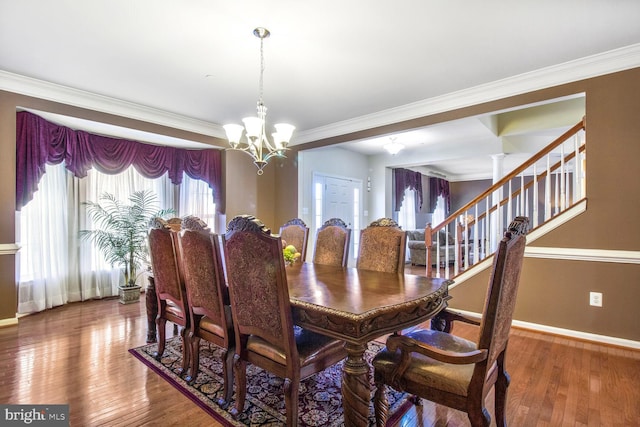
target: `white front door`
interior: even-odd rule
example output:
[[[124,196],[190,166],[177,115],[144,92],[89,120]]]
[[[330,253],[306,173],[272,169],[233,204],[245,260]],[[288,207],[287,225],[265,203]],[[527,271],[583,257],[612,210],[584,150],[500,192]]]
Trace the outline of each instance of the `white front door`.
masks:
[[[357,253],[359,240],[362,199],[362,182],[356,179],[328,176],[317,174],[314,178],[315,201],[314,206],[314,230],[317,230],[327,220],[333,218],[339,218],[343,220],[352,231],[350,246],[350,250],[349,265],[352,265]]]

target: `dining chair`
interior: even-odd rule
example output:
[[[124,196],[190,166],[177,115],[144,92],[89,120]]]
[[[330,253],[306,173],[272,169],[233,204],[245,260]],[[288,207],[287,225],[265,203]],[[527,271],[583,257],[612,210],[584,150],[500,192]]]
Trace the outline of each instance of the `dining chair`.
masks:
[[[288,221],[280,227],[279,231],[281,239],[286,242],[287,245],[293,245],[300,254],[302,262],[306,262],[306,256],[308,239],[309,229],[304,222],[304,221],[299,218],[295,218]]]
[[[404,274],[406,243],[407,235],[393,219],[387,218],[382,218],[372,222],[367,228],[361,230],[360,234],[359,251],[356,267],[360,269]]]
[[[451,408],[466,412],[472,426],[489,426],[491,418],[485,406],[485,399],[490,390],[494,388],[496,421],[498,426],[506,426],[505,414],[507,391],[510,379],[505,366],[505,357],[523,260],[526,241],[526,236],[517,231],[525,228],[529,220],[525,217],[518,217],[516,226],[510,226],[495,253],[481,322],[458,315],[454,319],[480,326],[478,341],[475,343],[448,333],[434,330],[418,330],[402,335],[389,336],[385,347],[373,358],[374,378],[377,389],[374,396],[374,404],[377,426],[386,424],[388,408],[386,386],[394,388]]]
[[[228,293],[222,261],[219,236],[211,232],[204,221],[194,216],[185,216],[183,220],[182,230],[179,236],[179,248],[181,256],[184,279],[188,300],[188,311],[191,325],[187,336],[191,351],[189,373],[186,379],[191,385],[196,381],[200,364],[199,352],[201,338],[222,348],[223,384],[223,396],[217,401],[220,406],[225,407],[230,403],[233,390],[233,358],[235,347],[235,338]]]
[[[271,235],[269,229],[257,218],[248,215],[236,216],[229,224],[227,232],[223,237],[230,299],[236,337],[234,364],[236,387],[236,402],[230,413],[236,418],[243,410],[246,396],[246,364],[250,363],[284,379],[284,388],[287,426],[298,425],[298,402],[300,381],[335,364],[347,356],[342,341],[294,326],[282,248],[281,237]]]
[[[347,225],[344,221],[338,218],[331,218],[324,223],[317,231],[313,258],[313,263],[327,265],[332,265],[346,267],[348,262],[349,248],[351,234],[352,230]]]
[[[183,345],[181,376],[187,372],[190,354],[189,347],[185,338],[187,329],[190,327],[190,323],[186,290],[181,272],[177,238],[178,234],[176,223],[170,223],[162,218],[156,217],[151,220],[148,238],[149,250],[157,300],[158,310],[156,320],[158,335],[158,347],[155,356],[157,360],[161,359],[165,349],[166,333],[166,322],[169,321],[181,327],[180,334]]]

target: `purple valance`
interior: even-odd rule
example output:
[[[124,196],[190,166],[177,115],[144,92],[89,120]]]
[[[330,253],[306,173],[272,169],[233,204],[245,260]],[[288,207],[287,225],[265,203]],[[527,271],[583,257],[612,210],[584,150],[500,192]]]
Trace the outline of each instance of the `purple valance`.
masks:
[[[64,161],[67,169],[79,178],[83,178],[92,167],[103,173],[118,174],[133,165],[139,173],[148,178],[158,178],[168,171],[168,176],[172,183],[178,185],[182,182],[183,173],[187,173],[191,178],[206,181],[212,190],[216,206],[221,206],[221,152],[216,149],[190,150],[164,146],[160,146],[91,134],[84,131],[75,130],[49,122],[30,112],[17,112],[16,134],[16,204],[18,211],[31,200],[41,178],[45,171],[45,164],[58,164]]]
[[[395,211],[400,211],[403,202],[405,189],[409,188],[415,190],[417,194],[415,210],[418,211],[422,208],[423,200],[422,181],[422,177],[421,173],[401,168],[393,169],[395,186]]]
[[[429,204],[430,212],[434,211],[436,207],[438,197],[441,196],[445,199],[445,216],[448,216],[450,212],[450,190],[449,181],[440,178],[430,177],[429,180]]]

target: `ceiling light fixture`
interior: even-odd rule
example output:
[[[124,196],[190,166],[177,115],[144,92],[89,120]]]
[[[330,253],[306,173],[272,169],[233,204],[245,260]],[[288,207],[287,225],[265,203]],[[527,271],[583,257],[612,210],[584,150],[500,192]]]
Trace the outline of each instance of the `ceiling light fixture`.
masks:
[[[383,148],[392,155],[395,155],[403,149],[406,147],[402,144],[396,142],[396,137],[390,137],[391,142],[387,144],[384,145]]]
[[[269,159],[275,156],[280,157],[285,157],[285,152],[295,127],[291,125],[282,123],[274,125],[276,132],[272,134],[273,143],[270,142],[266,134],[266,115],[267,109],[263,102],[263,88],[264,58],[263,45],[264,39],[270,36],[270,32],[265,28],[259,27],[253,30],[253,34],[260,39],[260,54],[261,60],[260,65],[259,98],[257,104],[257,117],[249,117],[242,119],[245,127],[235,124],[228,124],[224,126],[228,140],[232,149],[242,151],[250,155],[254,159],[254,163],[258,169],[258,175],[263,175],[263,169],[268,163]],[[246,131],[246,142],[240,142],[244,131]]]

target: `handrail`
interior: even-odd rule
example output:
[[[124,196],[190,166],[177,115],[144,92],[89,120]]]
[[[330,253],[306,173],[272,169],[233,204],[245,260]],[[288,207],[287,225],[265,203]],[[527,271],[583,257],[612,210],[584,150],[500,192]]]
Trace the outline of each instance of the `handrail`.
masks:
[[[528,189],[534,186],[534,182],[538,181],[547,176],[547,170],[537,175],[535,181],[531,181],[525,184],[521,189]],[[555,171],[561,167],[562,162],[559,161],[549,168],[551,172]],[[468,225],[472,225],[480,219],[485,217],[487,213],[482,213],[478,218],[473,220],[468,223]],[[566,161],[571,160],[575,157],[575,153],[573,152],[567,155],[564,159],[566,163]],[[500,201],[500,206],[504,206],[508,201],[508,196]],[[522,190],[517,190],[511,194],[512,198],[518,195]],[[498,208],[494,204],[490,209],[489,213],[493,212]],[[586,146],[582,146],[578,148],[581,153],[586,150]]]
[[[480,261],[478,255],[470,264],[469,259],[470,252],[479,254],[478,240],[481,236],[482,245],[487,245],[487,241],[490,236],[480,235],[478,228],[484,220],[485,232],[490,215],[499,214],[499,210],[519,198],[524,201],[528,195],[528,191],[532,189],[536,195],[538,190],[533,185],[544,182],[547,190],[551,185],[552,171],[556,177],[556,187],[560,187],[564,192],[568,184],[563,181],[566,177],[564,167],[572,161],[576,165],[574,169],[574,175],[578,173],[580,165],[576,157],[578,153],[586,157],[586,146],[581,144],[552,165],[549,164],[549,156],[551,152],[561,146],[571,138],[582,131],[586,131],[586,118],[583,119],[545,147],[463,206],[451,214],[441,223],[434,226],[428,223],[425,232],[425,245],[430,249],[434,238],[441,230],[445,230],[462,215],[474,210],[484,201],[502,191],[505,185],[520,177],[522,182],[515,191],[498,201],[491,202],[491,207],[486,201],[483,212],[464,224],[461,231],[460,224],[451,230],[455,235],[455,244],[454,275],[464,271],[468,266]],[[535,164],[547,157],[547,169],[538,174],[535,173]],[[531,181],[524,184],[524,172],[533,165],[534,169]],[[427,250],[427,275],[432,275],[432,263],[430,259],[431,251]],[[444,264],[449,265],[451,261],[447,250]],[[550,200],[545,200],[545,213],[551,208],[547,205]],[[562,176],[558,185],[558,169]],[[442,265],[442,261],[438,255],[437,264]],[[555,187],[556,199],[560,191]],[[470,239],[470,232],[473,228],[473,239]],[[538,203],[538,199],[532,200],[532,204]],[[482,246],[482,252],[487,252],[486,248]],[[538,218],[531,223],[535,226]],[[535,206],[533,214],[538,212]],[[438,275],[441,269],[436,269]],[[448,275],[450,269],[445,269]],[[560,202],[564,210],[564,203]],[[513,218],[507,218],[508,222]],[[463,266],[463,254],[465,254]],[[575,180],[573,186],[577,185]]]

